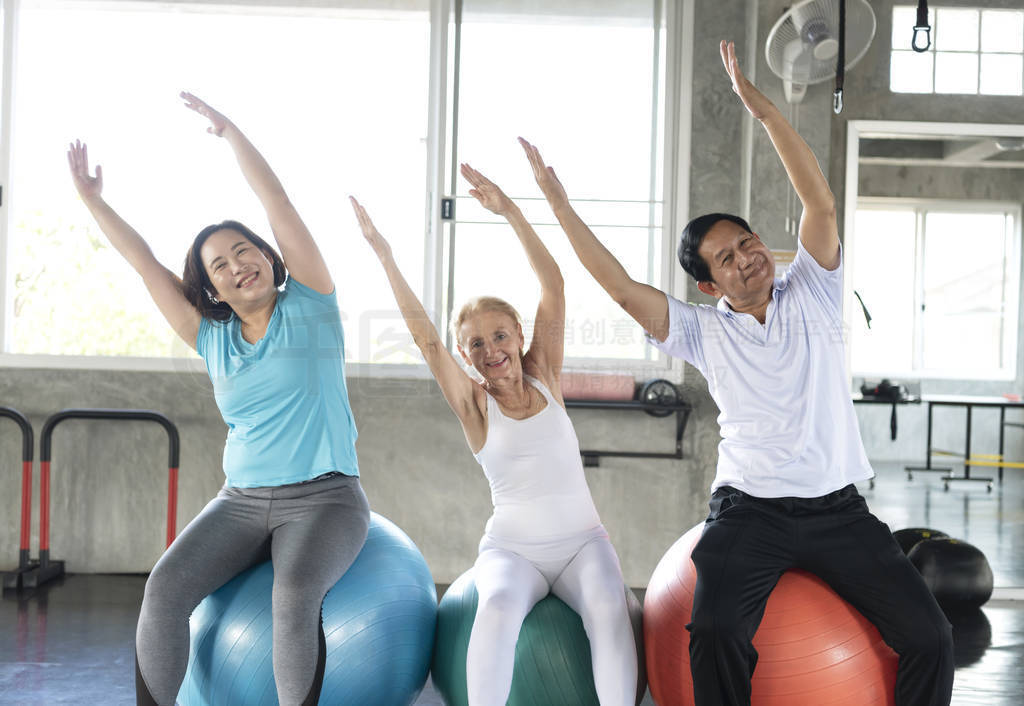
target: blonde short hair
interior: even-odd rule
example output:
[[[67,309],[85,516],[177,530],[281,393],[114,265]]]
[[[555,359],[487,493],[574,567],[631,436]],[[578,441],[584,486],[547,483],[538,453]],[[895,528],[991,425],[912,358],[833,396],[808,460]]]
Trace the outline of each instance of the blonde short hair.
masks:
[[[522,320],[516,309],[510,304],[501,298],[490,296],[480,296],[468,300],[461,308],[457,316],[452,320],[451,333],[457,344],[462,345],[460,331],[463,324],[474,315],[487,311],[494,311],[506,314],[518,325],[522,326]]]

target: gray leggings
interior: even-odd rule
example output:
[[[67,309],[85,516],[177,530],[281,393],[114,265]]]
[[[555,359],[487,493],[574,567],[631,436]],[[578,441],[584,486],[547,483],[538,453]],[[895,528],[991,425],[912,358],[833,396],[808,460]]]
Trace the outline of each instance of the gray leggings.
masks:
[[[307,482],[276,487],[250,488],[225,487],[182,532],[155,565],[146,584],[136,636],[139,702],[173,706],[187,668],[190,641],[189,616],[202,599],[245,569],[268,558],[273,560],[274,578],[272,594],[273,666],[279,701],[282,706],[315,702],[323,669],[320,657],[320,615],[323,598],[356,558],[366,539],[369,523],[369,505],[356,476],[334,475]]]

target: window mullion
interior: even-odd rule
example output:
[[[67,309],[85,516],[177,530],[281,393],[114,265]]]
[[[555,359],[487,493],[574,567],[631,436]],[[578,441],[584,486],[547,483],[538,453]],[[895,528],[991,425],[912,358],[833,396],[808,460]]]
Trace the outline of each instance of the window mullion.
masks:
[[[978,13],[977,32],[977,85],[975,95],[981,95],[981,78],[982,64],[981,60],[983,51],[982,44],[982,18],[980,10]]]
[[[655,250],[657,183],[657,171],[658,163],[657,156],[659,125],[662,118],[658,111],[660,96],[660,73],[662,5],[660,0],[655,0],[653,30],[654,44],[652,74],[652,93],[650,147],[649,197],[648,218],[648,253],[647,284],[655,285],[655,269],[657,265],[654,259]]]
[[[0,92],[0,260],[3,264],[2,278],[0,282],[0,354],[7,351],[13,328],[13,280],[9,250],[10,207],[12,191],[10,184],[10,169],[12,138],[13,90],[16,32],[21,0],[2,0],[2,74]]]
[[[656,225],[658,163],[657,156],[659,129],[663,116],[659,114],[661,71],[661,39],[662,5],[661,0],[654,0],[653,27],[654,49],[652,59],[652,96],[651,117],[649,190],[647,254],[647,283],[653,286],[658,286],[656,280],[658,263],[655,259],[655,254],[661,252],[655,242],[658,232]],[[645,359],[650,360],[652,356],[652,347],[645,346]]]
[[[447,242],[445,244],[445,285],[442,314],[447,346],[451,349],[454,342],[450,331],[454,302],[454,284],[456,260],[456,239],[457,219],[454,211],[456,199],[458,174],[458,148],[461,74],[461,39],[463,15],[463,0],[453,0],[453,28],[452,59],[450,63],[451,93],[449,120],[450,145],[447,151],[447,180],[444,184],[444,194],[451,199],[452,207],[451,217],[446,221]],[[441,168],[443,173],[446,167],[442,163]]]
[[[915,304],[914,321],[914,346],[912,366],[915,371],[923,370],[924,363],[923,354],[925,333],[924,322],[927,303],[925,297],[924,271],[926,254],[925,209],[915,209],[915,235],[916,241],[915,288],[917,300]]]
[[[445,191],[445,155],[448,118],[448,35],[451,0],[431,0],[430,13],[430,58],[428,100],[427,170],[426,183],[428,196],[425,217],[425,224],[423,300],[435,323],[440,328],[443,324],[443,289],[444,285],[443,266],[443,232],[444,224],[441,218],[441,196]]]
[[[1015,366],[1020,345],[1018,327],[1020,307],[1021,237],[1021,212],[1018,208],[1006,212],[1004,219],[1005,244],[1004,253],[1001,340],[1001,367],[1004,373],[1016,375]]]
[[[1006,346],[1007,337],[1006,332],[1009,309],[1008,304],[1008,289],[1009,285],[1008,278],[1009,271],[1008,267],[1011,253],[1011,246],[1009,225],[1010,213],[1004,213],[1004,229],[1003,260],[1001,270],[1001,293],[999,307],[1000,316],[999,331],[999,367],[1002,371],[1007,367]],[[1016,320],[1012,323],[1016,326]]]

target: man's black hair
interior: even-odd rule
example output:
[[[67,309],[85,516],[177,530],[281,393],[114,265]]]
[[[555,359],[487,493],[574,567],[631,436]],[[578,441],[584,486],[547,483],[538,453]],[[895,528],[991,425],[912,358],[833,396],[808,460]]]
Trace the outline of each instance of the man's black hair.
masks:
[[[740,217],[724,213],[710,213],[692,219],[683,229],[678,248],[677,255],[682,268],[698,282],[713,281],[708,263],[701,256],[698,251],[703,240],[709,230],[718,222],[724,220],[737,224],[748,232],[753,232],[747,221]]]

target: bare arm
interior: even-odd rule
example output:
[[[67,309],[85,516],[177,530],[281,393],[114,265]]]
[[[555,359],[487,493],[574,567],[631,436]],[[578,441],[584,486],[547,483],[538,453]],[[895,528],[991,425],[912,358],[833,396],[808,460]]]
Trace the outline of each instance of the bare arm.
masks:
[[[362,205],[355,198],[349,197],[363,234],[382,264],[401,312],[415,343],[422,353],[447,402],[462,424],[467,440],[474,452],[482,447],[486,438],[486,422],[476,398],[479,387],[464,371],[448,350],[418,298],[406,281],[396,263],[390,246],[376,228]]]
[[[183,92],[181,96],[186,102],[186,106],[210,120],[211,124],[206,131],[225,139],[231,147],[244,177],[264,208],[286,267],[292,276],[302,283],[321,293],[328,294],[334,291],[334,285],[326,264],[312,236],[286,194],[282,185],[264,158],[240,130],[226,117],[192,94]]]
[[[521,143],[530,162],[536,180],[583,266],[620,306],[649,333],[661,342],[667,337],[669,330],[668,302],[664,293],[649,285],[633,280],[620,263],[596,237],[571,206],[564,188],[551,167],[546,166],[537,148],[521,138]]]
[[[105,202],[101,195],[102,187],[102,168],[97,164],[94,177],[89,174],[87,145],[77,141],[70,145],[67,155],[72,178],[77,191],[103,233],[111,244],[128,262],[142,278],[155,303],[167,321],[179,336],[195,350],[201,315],[185,297],[181,288],[181,280],[157,260],[145,240]]]
[[[480,202],[483,207],[507,219],[515,232],[540,283],[541,295],[537,310],[532,338],[526,356],[526,363],[543,373],[541,377],[551,383],[557,382],[560,375],[564,352],[565,303],[564,281],[557,263],[520,210],[493,182],[467,164],[461,164],[461,173],[473,187],[469,193]]]
[[[839,266],[839,241],[834,196],[812,151],[774,104],[755,87],[741,72],[733,43],[722,41],[720,47],[723,63],[732,81],[733,87],[752,116],[763,124],[782,162],[792,185],[803,207],[799,230],[799,237],[805,248],[822,267],[831,270]]]

